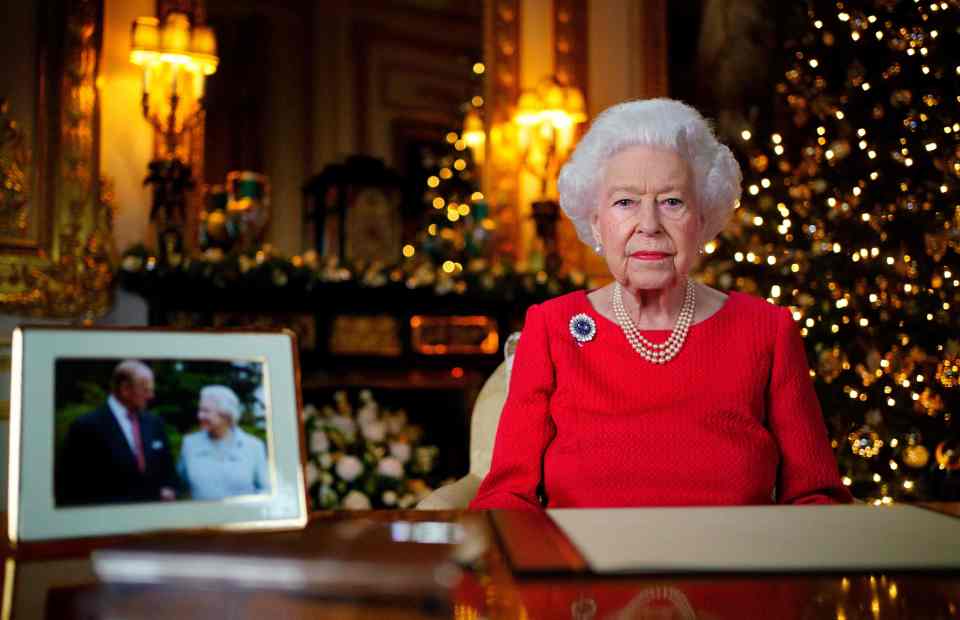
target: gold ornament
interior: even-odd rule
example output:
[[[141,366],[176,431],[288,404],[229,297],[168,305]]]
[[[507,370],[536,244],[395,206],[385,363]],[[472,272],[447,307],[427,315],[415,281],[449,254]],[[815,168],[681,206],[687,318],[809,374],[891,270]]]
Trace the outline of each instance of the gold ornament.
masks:
[[[945,232],[932,233],[925,233],[924,237],[925,245],[925,251],[934,261],[939,263],[945,255],[947,249],[953,245]]]
[[[935,453],[935,457],[940,468],[953,471],[960,470],[960,444],[955,440],[945,440],[937,445]]]
[[[765,172],[768,168],[769,160],[767,156],[763,154],[760,154],[750,159],[751,166],[756,172],[761,173]]]
[[[843,368],[846,359],[839,347],[834,347],[833,349],[821,351],[818,360],[818,370],[820,375],[826,383],[830,383],[839,376]]]
[[[952,388],[957,386],[960,381],[960,356],[952,357],[949,356],[938,364],[935,376],[938,381],[946,388]]]
[[[863,426],[858,430],[849,434],[847,439],[850,443],[851,451],[855,454],[864,458],[871,458],[877,455],[884,444],[878,433],[868,426]]]
[[[935,392],[926,387],[921,393],[916,403],[915,408],[919,413],[923,413],[929,416],[933,416],[943,410],[944,406],[943,400],[940,394]]]
[[[904,89],[898,89],[892,94],[890,100],[892,105],[896,107],[901,107],[909,105],[912,101],[912,91]]]
[[[833,151],[834,159],[839,160],[844,158],[850,154],[851,149],[850,142],[845,139],[835,140],[829,147]]]
[[[914,445],[904,448],[902,458],[905,465],[915,469],[919,469],[924,467],[929,463],[930,451],[923,445]]]

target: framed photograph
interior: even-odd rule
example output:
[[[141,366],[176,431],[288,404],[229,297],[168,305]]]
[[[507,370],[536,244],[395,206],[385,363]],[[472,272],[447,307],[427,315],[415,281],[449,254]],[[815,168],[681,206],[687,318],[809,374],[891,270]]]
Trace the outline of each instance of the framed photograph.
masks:
[[[207,332],[142,329],[85,329],[32,326],[13,331],[10,403],[8,533],[13,543],[185,529],[280,529],[302,527],[307,521],[299,375],[295,338],[292,332]]]

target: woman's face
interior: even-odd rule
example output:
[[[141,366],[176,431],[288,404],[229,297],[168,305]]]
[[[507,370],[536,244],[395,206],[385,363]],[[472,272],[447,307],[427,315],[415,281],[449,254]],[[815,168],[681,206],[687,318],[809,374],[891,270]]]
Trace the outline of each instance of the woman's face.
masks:
[[[701,213],[695,201],[692,174],[685,160],[670,148],[638,145],[626,148],[607,160],[599,186],[598,205],[592,224],[595,239],[602,245],[602,252],[612,275],[627,290],[634,294],[640,290],[656,290],[669,288],[683,281],[696,262],[703,225]]]
[[[200,401],[198,408],[197,416],[200,426],[211,436],[215,438],[222,437],[229,430],[232,425],[232,420],[230,416],[219,411],[216,405],[216,401],[208,397],[203,397]]]

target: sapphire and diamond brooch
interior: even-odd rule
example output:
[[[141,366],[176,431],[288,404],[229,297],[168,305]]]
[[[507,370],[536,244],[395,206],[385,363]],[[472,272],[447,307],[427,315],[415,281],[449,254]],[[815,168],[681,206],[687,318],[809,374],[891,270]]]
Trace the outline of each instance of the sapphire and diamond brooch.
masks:
[[[571,318],[569,324],[569,330],[574,339],[581,345],[592,340],[596,334],[596,324],[593,318],[584,313],[578,313]]]

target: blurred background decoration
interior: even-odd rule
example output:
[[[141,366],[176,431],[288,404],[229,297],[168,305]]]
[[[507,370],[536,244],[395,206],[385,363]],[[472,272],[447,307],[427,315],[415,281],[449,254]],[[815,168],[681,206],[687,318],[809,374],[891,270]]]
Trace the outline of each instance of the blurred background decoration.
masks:
[[[557,246],[557,224],[560,214],[556,184],[560,169],[576,142],[578,126],[587,120],[586,107],[583,93],[576,87],[563,85],[553,76],[542,80],[535,89],[523,92],[518,99],[514,122],[517,126],[517,139],[523,168],[540,181],[539,197],[530,205],[540,243],[534,246],[530,261],[534,269],[554,273],[560,270],[562,262]]]
[[[26,208],[30,196],[31,154],[29,138],[24,130],[10,114],[9,104],[6,100],[0,99],[0,231],[22,231],[27,227]]]
[[[142,68],[142,111],[144,116],[164,139],[164,156],[185,158],[183,151],[178,152],[178,143],[184,133],[202,121],[205,82],[207,77],[215,73],[219,62],[215,34],[209,26],[199,23],[192,24],[189,16],[176,10],[167,14],[162,21],[155,17],[139,17],[132,25],[130,59],[132,63]]]
[[[518,125],[519,144],[523,153],[522,162],[525,168],[541,181],[541,198],[556,197],[556,180],[561,166],[565,161],[575,143],[578,126],[587,120],[586,107],[583,93],[576,87],[561,85],[553,76],[542,80],[535,89],[523,92],[518,100],[514,122]]]
[[[395,169],[388,168],[382,160],[366,156],[349,156],[344,163],[332,164],[306,182],[303,190],[308,202],[307,217],[311,220],[318,253],[338,260],[363,264],[376,261],[382,265],[392,264],[400,260],[401,226],[401,193],[404,181]]]
[[[199,218],[199,243],[201,251],[214,249],[222,253],[239,252],[256,252],[262,245],[270,216],[270,184],[267,176],[251,171],[230,171],[224,184],[207,185],[205,193],[205,207]]]
[[[143,115],[162,139],[157,145],[157,157],[149,165],[149,174],[145,182],[153,189],[153,204],[149,216],[157,229],[157,251],[161,261],[180,261],[184,250],[184,232],[188,224],[188,194],[196,186],[190,161],[190,154],[184,138],[204,121],[204,87],[207,77],[215,73],[218,65],[216,38],[212,29],[199,21],[199,15],[195,15],[192,23],[189,15],[172,9],[161,19],[154,17],[138,17],[131,26],[130,61],[142,69],[142,87],[141,106]]]
[[[226,211],[233,230],[242,249],[258,248],[263,242],[263,236],[269,221],[271,200],[269,179],[265,175],[250,171],[232,171],[227,174],[226,183],[227,196]]]

